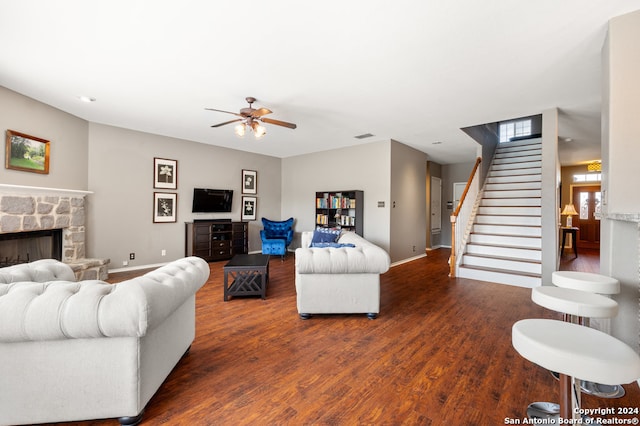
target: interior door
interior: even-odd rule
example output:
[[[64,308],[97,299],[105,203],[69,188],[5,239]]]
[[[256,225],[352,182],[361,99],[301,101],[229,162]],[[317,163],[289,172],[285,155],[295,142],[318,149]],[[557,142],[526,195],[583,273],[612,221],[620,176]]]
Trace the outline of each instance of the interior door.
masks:
[[[594,185],[592,186],[573,186],[573,203],[580,215],[573,217],[573,226],[579,228],[577,246],[579,248],[600,249],[600,218],[602,201],[601,196],[601,189],[600,185]]]
[[[455,211],[461,199],[467,184],[466,182],[456,182],[454,183],[453,184],[453,211]]]

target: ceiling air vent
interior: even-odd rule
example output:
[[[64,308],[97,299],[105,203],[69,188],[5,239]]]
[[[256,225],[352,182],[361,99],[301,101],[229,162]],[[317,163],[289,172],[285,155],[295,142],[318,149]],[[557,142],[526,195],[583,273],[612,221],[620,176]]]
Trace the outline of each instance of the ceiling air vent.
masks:
[[[359,139],[363,139],[371,137],[375,136],[374,135],[370,133],[365,133],[360,135],[354,136],[354,138]]]

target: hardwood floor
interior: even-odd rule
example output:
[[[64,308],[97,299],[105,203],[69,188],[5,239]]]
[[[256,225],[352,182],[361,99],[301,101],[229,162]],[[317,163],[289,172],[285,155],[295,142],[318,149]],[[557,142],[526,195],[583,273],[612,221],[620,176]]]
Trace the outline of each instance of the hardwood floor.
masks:
[[[270,264],[270,282],[266,300],[255,298],[235,298],[223,303],[222,262],[211,263],[211,278],[197,295],[197,335],[190,352],[176,367],[149,403],[142,425],[506,425],[505,418],[523,420],[528,403],[535,401],[558,401],[559,384],[547,371],[522,358],[511,346],[511,326],[518,319],[535,317],[560,319],[559,315],[533,304],[528,289],[464,279],[448,279],[447,249],[431,251],[428,257],[397,266],[382,276],[380,316],[372,321],[364,315],[331,315],[302,320],[297,315],[294,282],[294,255],[282,262],[275,257]],[[640,390],[637,384],[625,385],[626,397],[613,400],[583,396],[583,406],[589,408],[640,407]],[[117,420],[109,420],[72,423],[80,425],[116,425]]]

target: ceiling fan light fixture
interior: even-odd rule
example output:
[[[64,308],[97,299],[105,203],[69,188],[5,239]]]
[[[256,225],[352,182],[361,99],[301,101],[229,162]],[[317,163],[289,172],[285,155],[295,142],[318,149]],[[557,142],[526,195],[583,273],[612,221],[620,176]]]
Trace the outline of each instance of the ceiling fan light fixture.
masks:
[[[240,137],[242,137],[244,136],[246,131],[244,123],[239,123],[241,124],[236,125],[234,130],[236,135]]]
[[[259,139],[263,137],[266,133],[266,129],[264,126],[257,124],[254,128],[254,134],[256,139]]]

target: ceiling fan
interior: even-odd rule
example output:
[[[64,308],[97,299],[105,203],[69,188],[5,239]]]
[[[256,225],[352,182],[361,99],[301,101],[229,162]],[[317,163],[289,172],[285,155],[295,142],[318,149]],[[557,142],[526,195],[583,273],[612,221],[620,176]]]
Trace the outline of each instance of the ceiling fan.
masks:
[[[241,118],[235,119],[210,126],[214,128],[237,122],[241,123],[236,126],[235,131],[238,136],[244,136],[246,129],[253,131],[256,138],[260,138],[266,134],[266,129],[259,123],[266,123],[286,127],[292,129],[297,128],[296,124],[268,118],[264,117],[265,115],[273,113],[272,111],[266,108],[255,109],[251,105],[257,100],[253,97],[247,97],[246,100],[249,104],[249,108],[242,108],[239,113],[210,108],[204,108],[207,110],[221,112],[231,114]]]

